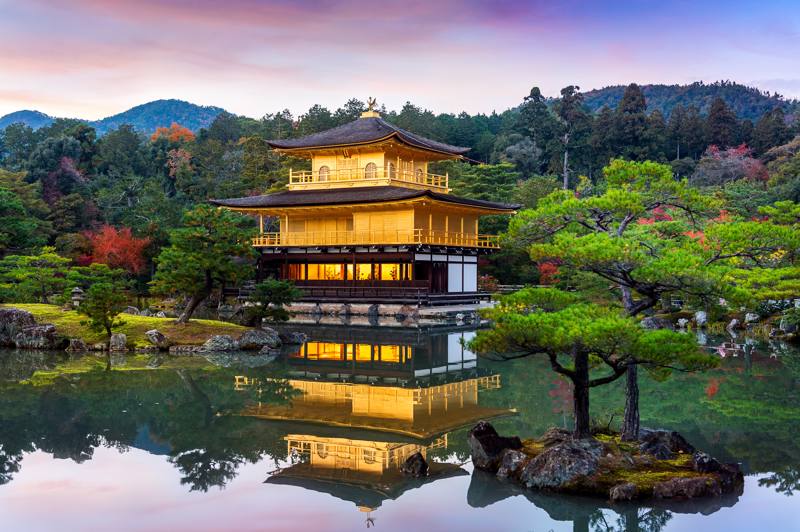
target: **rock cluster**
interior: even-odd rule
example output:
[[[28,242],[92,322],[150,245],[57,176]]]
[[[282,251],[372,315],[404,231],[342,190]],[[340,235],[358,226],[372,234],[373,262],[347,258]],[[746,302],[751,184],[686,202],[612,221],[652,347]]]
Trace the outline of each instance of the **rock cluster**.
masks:
[[[10,308],[0,308],[0,346],[11,347],[22,349],[40,349],[45,350],[63,347],[67,340],[58,336],[55,326],[51,324],[38,324],[31,313],[20,309]]]
[[[424,457],[420,452],[416,452],[408,457],[400,466],[400,470],[402,474],[415,478],[425,477],[428,473],[429,467]]]
[[[606,497],[613,502],[629,501],[650,497],[665,499],[681,499],[699,497],[713,497],[742,490],[744,478],[737,464],[722,464],[704,452],[698,451],[675,431],[643,429],[637,449],[627,443],[623,444],[609,435],[601,441],[592,438],[576,439],[567,430],[551,428],[539,440],[521,442],[519,438],[500,436],[491,424],[481,421],[469,432],[468,439],[473,463],[476,468],[493,474],[501,480],[515,482],[529,489],[581,494],[593,494]],[[662,460],[677,460],[662,465]]]

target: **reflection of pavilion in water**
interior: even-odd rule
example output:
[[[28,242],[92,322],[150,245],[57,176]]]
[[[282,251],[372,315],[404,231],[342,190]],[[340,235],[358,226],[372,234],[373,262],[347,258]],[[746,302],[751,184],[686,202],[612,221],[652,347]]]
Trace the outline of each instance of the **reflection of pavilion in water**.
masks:
[[[468,474],[456,464],[429,462],[429,476],[421,479],[407,478],[399,468],[408,457],[418,452],[427,458],[429,450],[447,448],[447,432],[480,420],[511,413],[507,410],[479,406],[479,397],[483,391],[500,388],[500,376],[489,374],[479,369],[476,356],[463,347],[461,340],[471,338],[472,332],[431,335],[396,335],[376,337],[374,332],[336,330],[321,334],[315,329],[315,339],[286,357],[290,368],[289,382],[298,392],[289,405],[256,404],[245,411],[245,415],[288,422],[301,422],[303,427],[285,436],[291,465],[274,473],[266,483],[292,485],[326,493],[354,503],[366,512],[376,508],[385,500],[397,498],[406,491],[437,479]],[[245,377],[237,377],[236,387],[258,385]]]
[[[509,413],[509,410],[481,407],[478,401],[480,391],[500,388],[500,376],[487,374],[478,367],[476,356],[463,347],[461,339],[474,333],[453,333],[425,336],[408,343],[382,343],[374,338],[369,343],[364,339],[310,341],[286,358],[293,370],[289,374],[289,384],[299,392],[288,405],[258,404],[245,410],[243,414],[267,419],[310,422],[333,426],[392,432],[418,438],[431,438],[475,421]],[[238,377],[236,385],[240,387],[252,384],[246,377]]]

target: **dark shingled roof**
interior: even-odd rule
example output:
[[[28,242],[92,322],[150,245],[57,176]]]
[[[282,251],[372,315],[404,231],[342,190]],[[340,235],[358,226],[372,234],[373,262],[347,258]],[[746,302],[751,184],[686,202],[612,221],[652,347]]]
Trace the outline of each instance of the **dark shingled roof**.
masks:
[[[288,191],[284,191],[266,195],[227,199],[209,200],[212,204],[225,207],[236,208],[277,208],[387,202],[412,199],[426,196],[434,200],[483,208],[511,211],[520,208],[520,205],[469,199],[436,192],[425,189],[415,189],[393,186],[370,186],[364,187],[335,189]]]
[[[378,117],[363,117],[356,120],[328,130],[298,138],[292,139],[268,140],[268,144],[275,148],[288,150],[293,149],[314,148],[330,146],[355,145],[366,144],[395,136],[405,143],[418,148],[454,155],[460,155],[466,152],[471,148],[454,146],[428,139],[402,129],[389,123]]]

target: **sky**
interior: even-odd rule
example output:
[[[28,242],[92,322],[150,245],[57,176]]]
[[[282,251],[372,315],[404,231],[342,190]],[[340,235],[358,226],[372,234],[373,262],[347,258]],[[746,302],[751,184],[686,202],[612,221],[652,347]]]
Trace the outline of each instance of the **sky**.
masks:
[[[617,0],[456,1],[452,0],[279,0],[0,0],[0,115],[23,109],[36,109],[51,115],[96,120],[155,99],[177,98],[257,118],[287,108],[297,115],[316,103],[335,109],[354,96],[364,101],[370,95],[390,109],[399,109],[407,100],[436,112],[490,112],[518,105],[533,85],[555,97],[562,86],[573,84],[584,90],[626,83],[690,83],[696,81],[730,80],[800,99],[800,0]]]

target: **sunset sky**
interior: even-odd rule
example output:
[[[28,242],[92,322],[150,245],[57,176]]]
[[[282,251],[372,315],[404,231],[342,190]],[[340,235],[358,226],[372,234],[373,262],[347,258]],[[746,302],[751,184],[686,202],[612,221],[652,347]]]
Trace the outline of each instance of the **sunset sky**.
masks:
[[[517,105],[535,84],[547,95],[556,95],[562,86],[577,83],[583,90],[621,83],[681,83],[727,79],[800,98],[800,3],[796,0],[640,1],[444,1],[224,0],[0,0],[0,115],[22,109],[36,109],[52,115],[98,119],[154,99],[178,98],[254,117],[285,108],[299,114],[317,102],[335,109],[350,97],[374,96],[389,108],[398,109],[407,100],[439,112],[488,112]]]

